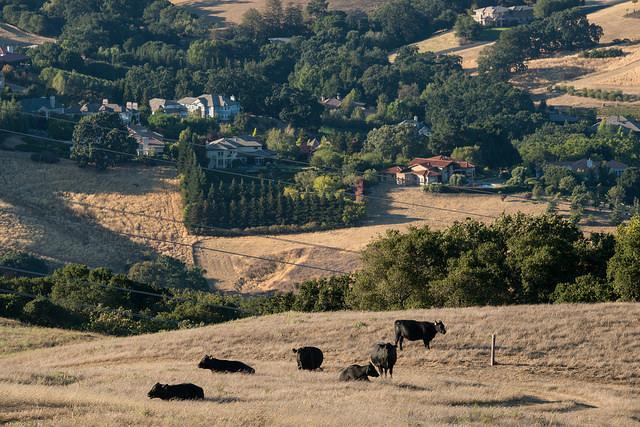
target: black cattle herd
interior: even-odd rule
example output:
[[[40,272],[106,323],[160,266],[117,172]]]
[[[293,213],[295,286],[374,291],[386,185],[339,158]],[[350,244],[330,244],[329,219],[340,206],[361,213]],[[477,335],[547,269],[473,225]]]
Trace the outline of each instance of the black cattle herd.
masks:
[[[429,349],[431,340],[439,333],[445,334],[446,330],[442,320],[434,323],[411,320],[398,320],[394,322],[395,336],[395,344],[381,342],[374,344],[370,354],[371,361],[366,365],[351,365],[342,370],[337,378],[341,381],[369,381],[369,377],[377,377],[388,374],[393,378],[393,368],[397,360],[397,347],[403,350],[403,339],[411,341],[422,340],[425,348]],[[156,383],[147,394],[149,398],[158,398],[164,400],[195,400],[204,399],[204,392],[202,388],[194,384],[189,383],[172,385]],[[255,374],[255,369],[242,362],[238,361],[216,359],[209,355],[205,355],[199,363],[198,368],[210,370],[214,372]],[[319,348],[307,346],[292,350],[296,354],[298,370],[320,370],[324,358],[323,353]]]

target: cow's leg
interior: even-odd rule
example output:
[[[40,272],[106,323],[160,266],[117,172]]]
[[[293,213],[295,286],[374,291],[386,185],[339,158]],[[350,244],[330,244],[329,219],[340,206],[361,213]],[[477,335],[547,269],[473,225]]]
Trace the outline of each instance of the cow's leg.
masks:
[[[391,365],[389,368],[389,373],[392,380],[393,377],[393,368]]]
[[[425,348],[430,349],[430,342],[427,340],[425,339],[423,340]]]
[[[398,335],[396,339],[396,344],[397,346],[399,342],[399,348],[402,352],[403,348],[403,339],[404,339],[402,335]]]

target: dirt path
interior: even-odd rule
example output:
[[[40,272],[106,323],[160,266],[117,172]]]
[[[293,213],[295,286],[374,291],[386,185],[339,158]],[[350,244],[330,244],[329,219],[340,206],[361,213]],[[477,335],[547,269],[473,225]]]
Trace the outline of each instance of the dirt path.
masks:
[[[40,45],[48,42],[55,43],[56,39],[37,35],[24,31],[14,26],[4,22],[0,22],[0,44],[4,45],[23,46]]]

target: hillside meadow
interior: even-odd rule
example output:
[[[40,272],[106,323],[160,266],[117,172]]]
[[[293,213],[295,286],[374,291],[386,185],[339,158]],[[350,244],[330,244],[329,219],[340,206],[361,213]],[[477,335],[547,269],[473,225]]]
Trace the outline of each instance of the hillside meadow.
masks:
[[[290,313],[235,321],[209,327],[124,338],[106,338],[1,356],[0,371],[0,421],[9,425],[115,425],[172,426],[195,425],[249,426],[262,425],[294,426],[303,425],[397,426],[466,425],[636,425],[640,417],[640,362],[636,356],[640,348],[639,304],[601,304],[593,305],[521,306],[384,312],[347,312],[312,314]],[[393,321],[398,318],[443,319],[448,334],[435,337],[431,350],[425,350],[421,342],[409,342],[399,356],[393,379],[373,379],[371,383],[338,383],[338,370],[353,363],[366,364],[370,347],[376,340],[393,340]],[[167,402],[147,399],[146,393],[155,382],[171,383],[192,382],[204,387],[206,400],[202,402]],[[205,352],[221,358],[242,360],[256,368],[256,375],[213,374],[195,367]],[[322,372],[298,372],[291,348],[312,344],[323,349],[326,357]],[[497,366],[489,367],[490,333],[497,333]]]
[[[65,160],[53,165],[31,162],[28,154],[0,150],[0,184],[0,246],[30,252],[56,264],[75,262],[96,266],[106,266],[120,272],[129,263],[159,254],[168,255],[203,268],[207,279],[223,290],[251,292],[292,289],[297,282],[329,273],[297,266],[244,258],[214,251],[223,250],[351,272],[359,266],[359,250],[389,229],[405,230],[410,226],[426,225],[440,229],[478,214],[496,217],[503,213],[539,214],[545,211],[546,204],[515,198],[501,199],[499,195],[475,194],[471,195],[429,194],[416,187],[379,186],[372,188],[368,218],[361,226],[327,231],[286,235],[277,240],[261,236],[239,237],[201,237],[190,235],[182,224],[182,206],[175,169],[171,167],[120,166],[105,172],[79,168],[73,162]],[[596,221],[594,225],[585,223],[585,231],[615,231],[603,221]],[[181,245],[124,236],[120,232],[177,242]],[[560,214],[568,214],[569,205],[559,205]],[[342,248],[348,251],[336,251],[330,247]],[[131,214],[141,213],[147,217]],[[487,221],[491,218],[477,217]]]

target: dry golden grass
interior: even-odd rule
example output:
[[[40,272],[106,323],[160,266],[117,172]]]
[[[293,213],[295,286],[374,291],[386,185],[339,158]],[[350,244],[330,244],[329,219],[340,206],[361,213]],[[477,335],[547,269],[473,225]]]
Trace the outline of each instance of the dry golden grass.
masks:
[[[59,329],[31,327],[24,325],[17,321],[0,318],[0,357],[13,353],[42,348],[54,347],[73,342],[86,341],[95,339],[100,337],[99,335]]]
[[[462,44],[459,38],[456,37],[453,31],[443,32],[421,41],[411,44],[411,46],[416,46],[419,52],[427,52],[429,51],[442,54],[456,55],[461,57],[462,67],[466,70],[473,70],[477,67],[477,63],[480,53],[484,48],[493,44],[493,42],[478,42],[466,44]],[[390,62],[395,61],[396,54],[392,53],[389,57]]]
[[[640,40],[640,20],[636,18],[629,18],[624,15],[634,10],[639,10],[640,6],[634,5],[630,0],[613,6],[604,8],[588,15],[590,22],[600,25],[603,29],[604,33],[600,43],[608,43],[616,39],[621,39]]]
[[[603,304],[423,310],[400,312],[349,312],[312,314],[290,313],[237,321],[209,327],[126,338],[110,338],[5,356],[0,365],[0,421],[12,424],[79,425],[205,425],[236,426],[273,425],[284,426],[319,425],[378,426],[398,425],[421,426],[460,424],[465,425],[634,425],[640,416],[640,379],[639,304]],[[376,379],[364,384],[336,382],[341,367],[367,361],[369,347],[378,340],[393,340],[393,320],[400,318],[443,319],[449,332],[434,339],[431,351],[425,350],[420,342],[410,342],[399,356],[394,379]],[[193,382],[205,388],[205,402],[164,402],[147,400],[146,393],[155,382]],[[256,368],[256,375],[213,374],[195,367],[204,353],[242,360]],[[291,348],[302,345],[317,345],[325,352],[324,372],[298,372]],[[490,333],[497,333],[497,367],[488,366]]]
[[[26,32],[16,27],[0,21],[0,45],[24,46],[37,45],[43,44],[49,42],[55,42],[55,39],[41,36]]]
[[[64,160],[54,166],[30,162],[28,154],[0,150],[0,247],[34,252],[56,262],[77,262],[121,269],[129,262],[138,260],[146,254],[163,253],[191,263],[192,259],[189,248],[146,241],[137,242],[113,232],[125,232],[188,243],[195,241],[181,225],[82,207],[67,202],[73,200],[165,217],[180,218],[181,207],[174,167],[122,167],[100,173],[91,168],[80,169],[73,162]]]
[[[514,80],[516,84],[530,91],[534,94],[548,96],[548,88],[557,84],[573,86],[577,88],[612,90],[620,90],[629,94],[640,94],[640,45],[622,46],[627,56],[622,57],[599,59],[582,58],[580,54],[561,54],[551,57],[528,61],[528,71]],[[610,6],[588,15],[590,21],[603,27],[604,34],[600,42],[608,43],[615,39],[623,39],[640,40],[640,19],[623,17],[628,12],[634,8],[631,2],[616,3],[609,1]],[[547,99],[547,104],[591,108],[618,103],[582,97],[576,97],[565,95],[555,95]],[[624,103],[629,105],[640,104],[640,103]]]
[[[300,233],[283,237],[312,244],[339,247],[357,252],[388,229],[406,230],[410,226],[428,225],[439,230],[459,220],[475,216],[441,210],[448,209],[497,217],[503,213],[523,212],[532,214],[545,212],[546,205],[514,199],[501,200],[498,195],[475,195],[429,194],[416,187],[380,186],[373,189],[373,196],[387,198],[391,200],[370,199],[370,217],[363,226],[358,227],[311,233]],[[194,255],[197,263],[205,269],[208,277],[217,281],[218,288],[248,292],[292,289],[295,284],[306,279],[323,276],[331,273],[299,267],[279,265],[265,261],[248,260],[234,256],[197,250]],[[255,256],[269,257],[348,272],[359,266],[359,254],[342,253],[329,249],[305,246],[301,244],[276,241],[258,237],[230,238],[203,238],[197,246],[241,252]],[[408,203],[432,207],[410,206],[402,203]]]
[[[252,292],[292,289],[297,282],[332,273],[297,266],[245,258],[201,249],[208,248],[228,251],[348,272],[359,267],[359,255],[311,245],[320,245],[359,251],[387,229],[405,229],[410,226],[429,225],[437,230],[472,215],[453,213],[440,209],[451,209],[497,217],[503,213],[525,212],[529,214],[542,213],[547,205],[509,198],[503,201],[496,195],[441,195],[427,194],[416,188],[378,186],[373,191],[375,196],[384,196],[392,201],[371,199],[370,216],[363,226],[322,232],[293,234],[281,237],[304,243],[292,243],[260,237],[208,238],[189,235],[180,223],[182,211],[175,170],[169,167],[123,167],[103,172],[79,168],[68,160],[55,165],[34,164],[22,153],[0,151],[0,247],[33,252],[55,262],[77,262],[95,266],[107,266],[120,271],[129,263],[151,254],[167,254],[206,269],[205,276],[221,290]],[[119,234],[123,232],[195,245],[193,253],[189,247],[126,237]],[[174,223],[122,213],[123,210],[172,219]],[[109,211],[76,205],[69,201],[88,203],[117,210]],[[614,231],[609,227],[599,227],[597,231]],[[401,203],[412,203],[429,207],[409,206]]]

